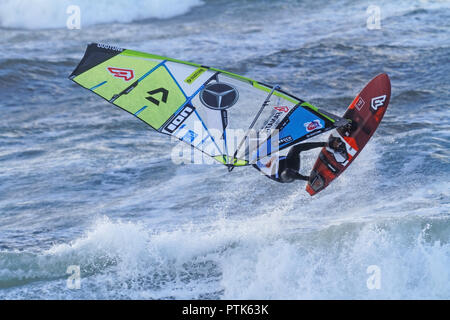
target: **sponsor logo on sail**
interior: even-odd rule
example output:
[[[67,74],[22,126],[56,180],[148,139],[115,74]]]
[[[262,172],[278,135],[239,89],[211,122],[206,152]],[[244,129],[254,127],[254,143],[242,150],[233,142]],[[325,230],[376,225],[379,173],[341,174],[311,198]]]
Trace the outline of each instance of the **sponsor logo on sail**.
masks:
[[[283,144],[293,141],[292,135],[291,137],[289,134],[289,136],[279,139],[279,144]]]
[[[127,69],[112,67],[108,67],[107,69],[114,77],[121,78],[125,81],[129,81],[133,79],[134,77],[134,71],[131,69]]]
[[[120,47],[104,44],[99,43],[98,45],[97,43],[97,47],[100,48],[104,49],[117,51],[121,52],[125,49],[120,48]]]
[[[273,126],[277,121],[282,114],[282,112],[280,111],[276,112],[275,112],[271,118],[269,120],[265,126],[264,129],[267,130],[271,129]]]
[[[229,108],[235,104],[238,100],[239,96],[237,89],[231,85],[226,83],[220,82],[209,83],[201,92],[200,95],[200,99],[203,105],[211,109],[220,110],[224,110]]]
[[[160,102],[167,103],[169,92],[167,89],[161,87],[147,92],[148,95],[149,93],[149,96],[145,98],[156,105],[159,106]],[[159,100],[153,97],[153,95],[159,94],[157,93],[162,93],[161,100]]]
[[[190,105],[186,105],[180,113],[165,127],[165,130],[171,134],[176,131],[185,120],[195,111],[194,107]]]
[[[188,77],[183,81],[187,83],[190,84],[193,82],[205,72],[206,70],[207,69],[201,67],[197,69]]]
[[[289,110],[290,109],[286,106],[277,106],[273,108],[276,110],[282,112],[288,112]]]
[[[317,120],[312,120],[314,121],[304,123],[304,125],[306,129],[307,132],[310,132],[314,130],[322,128],[322,123],[321,125],[320,120],[316,119]]]

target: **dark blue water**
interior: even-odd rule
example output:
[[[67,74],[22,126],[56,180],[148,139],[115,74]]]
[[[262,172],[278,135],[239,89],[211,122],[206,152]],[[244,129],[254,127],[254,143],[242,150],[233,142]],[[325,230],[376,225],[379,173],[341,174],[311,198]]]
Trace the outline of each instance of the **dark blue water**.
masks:
[[[0,299],[134,299],[224,298],[299,299],[450,298],[450,203],[449,198],[450,148],[449,98],[450,86],[450,4],[443,1],[380,1],[381,29],[367,29],[369,1],[341,1],[331,4],[326,1],[242,1],[126,2],[119,7],[106,1],[69,1],[81,7],[81,30],[69,30],[65,27],[67,2],[50,0],[37,4],[5,0],[0,7]],[[228,173],[225,167],[201,165],[173,165],[170,154],[178,143],[151,131],[145,124],[66,79],[76,66],[88,42],[101,42],[226,69],[267,83],[276,84],[315,105],[340,115],[369,80],[383,71],[390,74],[393,98],[376,135],[349,169],[325,191],[311,199],[301,183],[288,185],[274,184],[249,167]],[[67,288],[68,266],[80,266],[81,289]],[[380,288],[371,290],[367,287],[368,266],[376,266],[380,272]],[[303,164],[311,167],[317,154],[304,155]]]

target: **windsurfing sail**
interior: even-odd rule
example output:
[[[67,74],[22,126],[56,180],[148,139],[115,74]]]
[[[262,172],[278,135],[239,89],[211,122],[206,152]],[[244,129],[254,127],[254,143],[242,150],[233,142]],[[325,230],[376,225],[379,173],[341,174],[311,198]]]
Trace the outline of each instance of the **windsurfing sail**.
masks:
[[[69,78],[81,86],[97,94],[116,106],[130,113],[143,121],[158,132],[176,137],[228,167],[243,166],[255,163],[277,152],[288,148],[298,142],[342,125],[342,119],[324,111],[280,89],[236,74],[202,65],[102,44],[92,43],[87,48],[84,56]],[[251,126],[256,129],[250,135],[247,129]],[[242,140],[245,147],[240,147]]]

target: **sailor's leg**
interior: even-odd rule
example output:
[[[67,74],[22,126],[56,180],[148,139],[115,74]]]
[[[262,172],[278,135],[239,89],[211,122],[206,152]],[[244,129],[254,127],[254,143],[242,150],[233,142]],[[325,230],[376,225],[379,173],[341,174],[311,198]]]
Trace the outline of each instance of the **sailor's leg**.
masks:
[[[302,150],[299,151],[294,149],[294,148],[298,146],[294,146],[288,153],[286,157],[286,167],[290,168],[298,172],[300,168],[300,153]]]

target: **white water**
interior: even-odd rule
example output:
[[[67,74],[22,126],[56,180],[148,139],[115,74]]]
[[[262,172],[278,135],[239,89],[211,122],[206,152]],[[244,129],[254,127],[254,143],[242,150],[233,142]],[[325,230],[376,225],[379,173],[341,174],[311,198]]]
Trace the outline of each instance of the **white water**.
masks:
[[[104,1],[90,3],[96,10],[85,10],[86,1],[72,1],[82,6],[82,30],[65,29],[67,1],[0,1],[0,25],[21,30],[0,29],[0,42],[9,49],[0,52],[0,88],[1,94],[0,147],[0,299],[19,298],[45,299],[134,298],[278,298],[449,299],[450,229],[448,85],[449,81],[448,62],[448,2],[381,2],[382,30],[369,30],[365,27],[367,2],[321,3],[317,1],[207,1],[201,6],[190,0],[173,9],[169,2],[124,2],[130,10],[108,12]],[[340,115],[367,81],[380,72],[387,72],[392,80],[392,100],[378,131],[351,167],[328,188],[313,198],[306,194],[302,183],[285,185],[272,182],[251,168],[236,168],[231,174],[219,166],[175,165],[170,161],[171,139],[150,131],[144,124],[67,80],[88,42],[102,42],[218,67],[270,83],[275,83],[326,110]],[[81,266],[81,290],[68,290],[66,268],[71,265]],[[381,289],[369,290],[367,267],[375,265],[381,270]],[[137,10],[157,3],[169,16],[177,14],[180,6],[189,13],[170,20],[152,19],[159,9]],[[313,165],[318,150],[302,155],[304,172]],[[108,23],[122,20],[145,20],[112,26]],[[83,28],[96,23],[107,23],[101,27]]]
[[[125,23],[153,18],[160,19],[170,18],[187,12],[192,8],[202,4],[201,0],[94,0],[9,0],[2,0],[0,3],[0,27],[32,29],[55,28],[65,28],[67,19],[72,15],[72,12],[67,12],[70,6],[78,6],[80,10],[81,27],[95,24],[120,22]]]
[[[112,221],[107,218],[100,218],[88,233],[71,243],[53,247],[43,255],[33,258],[22,259],[38,266],[32,275],[18,269],[12,278],[47,278],[46,283],[29,283],[26,290],[18,288],[6,291],[5,298],[25,298],[34,296],[35,289],[46,293],[44,298],[121,298],[163,298],[192,299],[210,293],[213,297],[221,290],[222,298],[237,299],[325,299],[352,298],[371,299],[446,298],[450,294],[448,286],[450,279],[450,246],[428,238],[433,226],[408,219],[387,219],[362,223],[345,222],[302,233],[286,232],[286,221],[281,213],[277,212],[245,220],[221,220],[213,225],[187,225],[174,231],[152,231],[140,224]],[[65,268],[72,263],[82,265],[82,290],[69,290],[64,288]],[[367,274],[367,267],[377,265],[381,271],[381,289],[369,290],[366,283],[371,274]],[[1,276],[11,278],[12,274],[6,274],[3,264]]]

